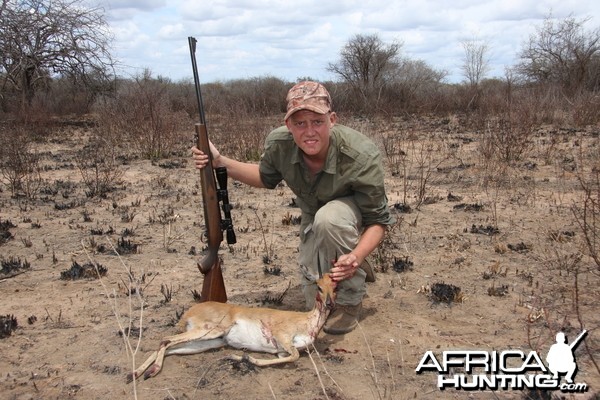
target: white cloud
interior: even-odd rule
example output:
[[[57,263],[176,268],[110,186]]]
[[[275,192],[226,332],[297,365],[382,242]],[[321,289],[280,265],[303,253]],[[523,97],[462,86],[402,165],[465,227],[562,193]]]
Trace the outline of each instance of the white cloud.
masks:
[[[595,18],[587,24],[592,27],[600,26],[600,2],[564,0],[495,0],[483,2],[476,0],[435,1],[345,0],[334,2],[307,0],[300,5],[284,0],[150,0],[104,0],[107,5],[108,19],[116,39],[115,47],[119,56],[134,70],[148,67],[156,73],[176,79],[190,77],[187,36],[195,36],[198,40],[199,66],[203,81],[220,80],[272,75],[291,80],[301,76],[330,78],[326,70],[326,65],[337,60],[340,48],[355,34],[378,34],[386,43],[395,40],[404,42],[403,53],[411,58],[422,59],[435,69],[448,69],[452,80],[460,80],[460,65],[463,52],[461,42],[475,36],[489,43],[494,75],[503,76],[504,67],[513,63],[522,44],[548,14],[561,18],[571,15],[579,19],[588,16]]]
[[[124,9],[134,9],[140,11],[150,11],[158,9],[165,6],[168,2],[165,0],[104,0],[99,4],[113,10]]]
[[[170,24],[163,26],[158,30],[157,37],[160,39],[172,39],[177,37],[181,37],[184,33],[184,26],[180,22],[176,24]]]

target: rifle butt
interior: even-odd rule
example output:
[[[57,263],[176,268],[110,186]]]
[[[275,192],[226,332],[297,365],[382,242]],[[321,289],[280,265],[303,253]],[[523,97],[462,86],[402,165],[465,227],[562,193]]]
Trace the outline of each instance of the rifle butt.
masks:
[[[227,301],[227,296],[220,262],[218,262],[204,274],[204,279],[201,294],[201,302],[212,301],[226,303]]]
[[[218,253],[218,247],[216,248],[209,248],[204,257],[200,259],[197,263],[198,268],[202,274],[208,273],[215,265],[220,264],[220,259]]]

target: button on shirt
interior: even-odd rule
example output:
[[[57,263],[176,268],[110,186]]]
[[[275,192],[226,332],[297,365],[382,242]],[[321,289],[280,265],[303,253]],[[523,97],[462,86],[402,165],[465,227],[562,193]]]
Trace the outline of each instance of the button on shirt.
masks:
[[[330,131],[330,145],[326,161],[322,171],[312,177],[302,158],[302,152],[295,143],[291,134],[286,126],[276,129],[269,134],[265,142],[265,150],[259,165],[261,180],[267,188],[275,188],[283,179],[297,197],[296,202],[304,214],[312,219],[319,208],[328,202],[337,198],[352,196],[361,211],[363,226],[378,224],[388,225],[394,222],[388,206],[384,188],[384,174],[379,150],[371,140],[359,132],[348,127],[335,124]]]

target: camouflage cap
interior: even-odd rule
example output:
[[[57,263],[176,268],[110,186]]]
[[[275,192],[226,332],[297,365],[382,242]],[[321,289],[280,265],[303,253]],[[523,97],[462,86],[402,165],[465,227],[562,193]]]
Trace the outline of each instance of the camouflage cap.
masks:
[[[285,121],[294,113],[301,110],[309,110],[321,114],[325,114],[331,111],[331,98],[325,87],[320,83],[309,81],[304,81],[297,84],[290,89],[287,96],[287,112],[284,119]]]

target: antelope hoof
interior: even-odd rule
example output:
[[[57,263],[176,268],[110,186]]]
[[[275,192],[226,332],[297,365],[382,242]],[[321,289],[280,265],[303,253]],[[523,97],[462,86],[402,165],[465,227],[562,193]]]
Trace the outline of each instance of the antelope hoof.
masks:
[[[144,374],[144,380],[148,379],[155,376],[160,372],[161,368],[157,364],[153,364],[148,368]]]
[[[131,372],[126,375],[126,383],[128,384],[132,382],[133,380],[138,378],[138,377],[137,373],[133,372]]]

